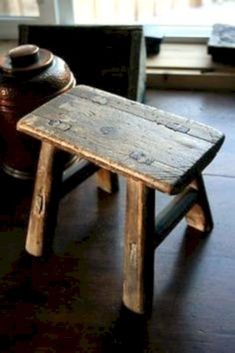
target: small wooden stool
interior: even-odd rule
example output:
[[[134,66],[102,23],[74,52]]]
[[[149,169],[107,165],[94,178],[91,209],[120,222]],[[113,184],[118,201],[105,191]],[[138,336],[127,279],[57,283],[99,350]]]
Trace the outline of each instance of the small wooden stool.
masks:
[[[77,155],[107,170],[127,176],[127,195],[125,241],[123,301],[128,308],[138,313],[143,313],[152,301],[154,248],[158,246],[181,219],[186,216],[188,225],[204,232],[209,232],[213,225],[212,218],[201,173],[204,168],[211,162],[224,140],[223,134],[208,126],[96,89],[86,86],[77,86],[68,92],[56,97],[19,121],[17,129],[42,141],[28,230],[26,245],[27,251],[36,256],[42,255],[45,248],[48,234],[54,230],[57,210],[59,200],[58,195],[62,172],[58,162],[60,149]],[[155,189],[171,195],[179,194],[172,201],[158,216],[155,223]]]

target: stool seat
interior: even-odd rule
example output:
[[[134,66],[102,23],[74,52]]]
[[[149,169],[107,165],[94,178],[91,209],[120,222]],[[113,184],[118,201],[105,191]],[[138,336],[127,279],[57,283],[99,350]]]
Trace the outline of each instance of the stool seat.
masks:
[[[212,128],[197,122],[174,115],[100,90],[85,86],[79,86],[45,104],[21,120],[18,125],[19,130],[50,143],[69,152],[80,155],[84,158],[93,162],[107,169],[144,182],[149,186],[169,194],[175,194],[183,190],[186,184],[190,183],[195,177],[195,171],[204,169],[211,161],[220,147],[224,138],[223,134]]]
[[[19,121],[17,126],[19,130],[42,141],[26,242],[26,250],[36,256],[41,256],[48,247],[48,241],[53,233],[55,227],[58,208],[62,172],[62,168],[59,162],[60,150],[64,150],[88,161],[93,165],[103,168],[100,174],[105,182],[113,179],[108,177],[113,172],[127,176],[127,192],[124,261],[123,302],[130,310],[143,314],[152,304],[154,269],[154,251],[184,216],[188,225],[200,231],[207,232],[211,231],[213,223],[202,175],[203,169],[211,162],[224,140],[224,135],[213,128],[106,92],[86,86],[77,86],[40,107]],[[175,196],[169,205],[162,210],[155,219],[155,189]],[[110,186],[102,188],[112,190]]]

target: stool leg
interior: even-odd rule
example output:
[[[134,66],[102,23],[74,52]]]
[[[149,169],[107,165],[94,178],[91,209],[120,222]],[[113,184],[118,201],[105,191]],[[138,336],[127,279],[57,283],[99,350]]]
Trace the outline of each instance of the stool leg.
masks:
[[[194,181],[191,185],[193,187],[198,190],[198,198],[197,202],[186,215],[186,218],[188,225],[200,231],[205,232],[209,232],[212,230],[213,226],[213,220],[208,200],[204,183],[202,175],[200,174]]]
[[[155,191],[147,187],[142,182],[129,179],[127,185],[126,225],[125,234],[124,272],[123,295],[123,302],[129,309],[137,313],[143,313],[149,309],[151,310],[153,290],[154,262],[154,248],[153,239],[154,231],[155,201]]]
[[[57,158],[58,150],[50,144],[43,142],[41,148],[38,165],[30,215],[26,243],[26,250],[31,254],[35,256],[42,256],[45,250],[50,250],[49,247],[51,244],[55,226],[59,200],[59,193],[58,184],[61,183],[62,175],[62,167],[59,162],[59,158]]]
[[[104,169],[100,169],[97,173],[97,184],[99,188],[108,193],[112,193],[118,190],[118,178],[117,174],[116,174]]]

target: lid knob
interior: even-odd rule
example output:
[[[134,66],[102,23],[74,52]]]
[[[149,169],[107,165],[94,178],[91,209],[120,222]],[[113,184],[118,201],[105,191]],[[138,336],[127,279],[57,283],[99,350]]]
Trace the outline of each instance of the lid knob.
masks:
[[[9,51],[9,56],[11,61],[12,67],[24,67],[37,63],[39,59],[39,47],[35,45],[31,45],[27,44],[28,45],[21,45]]]

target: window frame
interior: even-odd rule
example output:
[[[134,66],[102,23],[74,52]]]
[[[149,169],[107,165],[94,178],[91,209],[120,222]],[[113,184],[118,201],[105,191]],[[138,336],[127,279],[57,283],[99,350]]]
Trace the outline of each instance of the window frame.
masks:
[[[1,28],[0,35],[0,39],[16,39],[18,35],[18,25],[23,23],[26,24],[74,24],[74,7],[73,0],[37,0],[39,8],[40,16],[36,18],[34,17],[0,17],[0,24]],[[164,37],[164,41],[168,42],[191,43],[205,43],[208,39],[210,35],[212,27],[210,26],[199,27],[195,26],[177,26],[165,25],[157,26],[157,24],[155,34],[159,34]],[[155,25],[149,24],[149,26],[155,27]],[[142,24],[147,26],[148,24]]]
[[[192,67],[191,58],[188,67],[186,62],[186,70],[177,67],[169,62],[168,57],[160,60],[159,65],[159,57],[157,54],[155,60],[152,64],[147,59],[147,65],[146,69],[147,75],[147,85],[152,88],[159,87],[157,88],[194,89],[205,88],[209,90],[214,84],[214,80],[220,79],[220,83],[221,89],[230,89],[234,87],[235,77],[235,73],[234,69],[229,67],[224,70],[223,66],[214,64],[210,58],[205,57],[205,53],[201,55],[200,49],[198,53],[194,56],[199,59],[201,66],[206,64],[201,70],[197,70],[198,64],[197,62],[196,67]],[[39,5],[40,17],[35,19],[30,17],[14,18],[11,20],[4,18],[0,18],[0,39],[8,39],[16,41],[18,37],[18,26],[20,23],[29,24],[74,24],[74,7],[73,0],[37,0]],[[164,44],[177,45],[178,50],[182,50],[182,44],[188,51],[191,45],[202,45],[205,49],[213,26],[204,27],[190,26],[179,26],[155,25],[139,23],[134,23],[145,26],[152,26],[150,33],[156,36],[161,36],[164,38],[161,52],[165,53]],[[170,54],[170,62],[175,56],[175,52],[168,54],[169,50],[165,51],[169,57]],[[177,80],[177,87],[174,86]],[[147,31],[149,34],[149,27]]]
[[[164,42],[175,43],[206,43],[212,31],[212,26],[188,26],[184,25],[180,26],[176,25],[157,25],[144,23],[140,22],[132,23],[134,25],[139,25],[157,27],[153,34],[160,36],[164,38]],[[69,22],[75,24],[74,5],[74,0],[68,0],[64,1],[62,0],[58,0],[58,9],[60,14],[62,13],[66,21],[73,19]],[[59,23],[66,23],[63,18]]]
[[[60,18],[59,14],[64,12],[60,12],[61,3],[65,1],[61,0],[37,0],[38,5],[39,9],[39,16],[37,17],[21,16],[23,17],[9,16],[0,16],[0,39],[17,39],[18,35],[18,26],[23,23],[26,24],[60,24]]]

